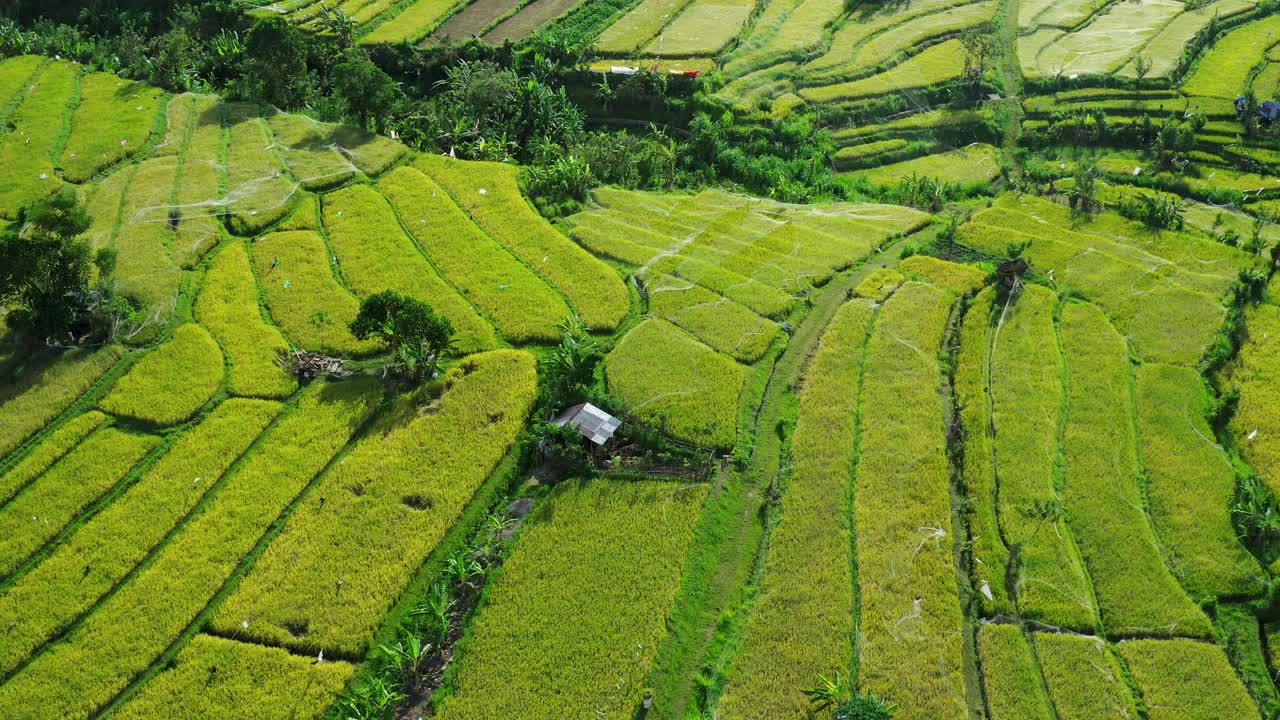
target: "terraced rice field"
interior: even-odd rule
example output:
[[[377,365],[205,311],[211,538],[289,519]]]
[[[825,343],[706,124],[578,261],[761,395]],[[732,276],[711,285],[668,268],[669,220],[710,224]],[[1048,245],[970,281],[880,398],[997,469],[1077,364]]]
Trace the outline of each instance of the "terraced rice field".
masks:
[[[282,0],[247,12],[281,15],[315,33],[331,6],[351,18],[355,43],[410,55],[475,38],[494,47],[564,23],[593,36],[597,63],[706,69],[689,104],[755,132],[802,114],[832,133],[829,182],[847,200],[794,204],[746,194],[729,181],[656,193],[596,186],[574,215],[546,219],[525,194],[518,165],[454,160],[356,129],[209,95],[172,94],[56,57],[0,59],[0,232],[33,200],[68,189],[94,220],[83,240],[118,257],[112,283],[142,309],[102,347],[16,349],[0,307],[0,719],[344,719],[360,717],[814,720],[833,716],[806,692],[839,678],[844,696],[873,694],[893,706],[892,720],[1263,720],[1279,706],[1275,585],[1280,553],[1255,540],[1280,498],[1280,231],[1266,214],[1280,203],[1280,151],[1273,129],[1244,127],[1231,101],[1248,88],[1267,100],[1280,88],[1280,24],[1251,0],[844,3],[840,0],[650,0],[604,5],[576,0]],[[436,375],[410,389],[380,378],[389,348],[351,332],[362,299],[389,288],[422,299],[450,320],[455,332]],[[569,391],[621,417],[620,433],[561,479],[545,423],[566,405],[556,380],[597,359]],[[332,355],[350,371],[308,381],[288,369],[291,352]],[[995,39],[978,86],[970,86],[974,32]],[[1087,167],[1098,169],[1094,211],[1073,210]],[[1179,208],[1162,223],[1141,215],[1155,201]],[[1157,128],[1169,117],[1185,121],[1189,137]]]

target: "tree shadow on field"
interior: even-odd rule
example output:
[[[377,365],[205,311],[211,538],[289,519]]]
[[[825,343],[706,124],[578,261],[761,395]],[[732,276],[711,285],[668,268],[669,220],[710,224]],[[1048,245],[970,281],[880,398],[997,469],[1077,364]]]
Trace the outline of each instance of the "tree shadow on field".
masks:
[[[608,505],[623,503],[639,512],[644,512],[648,509],[661,506],[679,494],[699,491],[700,484],[664,478],[637,480],[600,477],[591,479],[565,480],[558,484],[548,499],[539,504],[525,522],[534,524],[551,523],[555,518],[557,502],[561,494],[589,488],[595,493],[595,508],[605,512]],[[662,518],[659,514],[654,520]]]

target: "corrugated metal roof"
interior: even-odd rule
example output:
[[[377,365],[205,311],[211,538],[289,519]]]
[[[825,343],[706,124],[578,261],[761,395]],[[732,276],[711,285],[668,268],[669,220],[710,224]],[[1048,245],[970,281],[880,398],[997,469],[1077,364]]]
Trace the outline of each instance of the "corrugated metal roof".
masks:
[[[597,407],[589,403],[583,403],[566,409],[551,422],[561,426],[567,423],[593,442],[598,445],[602,445],[610,439],[614,433],[622,424],[620,420]]]

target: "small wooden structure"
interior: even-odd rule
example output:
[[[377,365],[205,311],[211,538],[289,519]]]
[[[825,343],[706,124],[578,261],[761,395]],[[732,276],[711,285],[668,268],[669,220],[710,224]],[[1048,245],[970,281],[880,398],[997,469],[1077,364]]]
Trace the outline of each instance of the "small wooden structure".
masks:
[[[589,403],[583,403],[570,407],[563,411],[552,420],[552,424],[559,426],[569,425],[597,446],[602,446],[610,440],[615,432],[622,424],[620,420]]]

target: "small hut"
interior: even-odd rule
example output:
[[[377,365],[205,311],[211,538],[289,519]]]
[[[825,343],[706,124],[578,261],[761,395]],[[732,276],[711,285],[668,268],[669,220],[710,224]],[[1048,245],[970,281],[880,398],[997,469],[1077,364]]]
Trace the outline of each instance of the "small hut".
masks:
[[[602,446],[610,440],[615,432],[621,425],[621,420],[605,412],[599,408],[589,403],[583,403],[571,407],[564,410],[551,421],[554,425],[561,426],[568,425],[576,430],[597,446]]]

